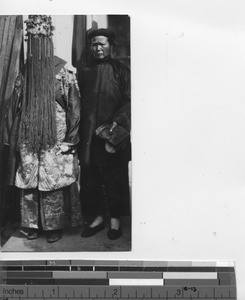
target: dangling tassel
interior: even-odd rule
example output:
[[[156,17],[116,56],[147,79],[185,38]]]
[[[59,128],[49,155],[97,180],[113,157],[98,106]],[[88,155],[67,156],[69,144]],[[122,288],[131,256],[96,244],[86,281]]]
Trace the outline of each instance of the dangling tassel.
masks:
[[[30,50],[29,51],[29,55],[32,56],[32,50],[31,43],[31,39],[29,39],[29,46]]]
[[[46,46],[47,42],[46,44],[46,39],[44,39],[44,43],[45,51],[44,49],[45,57],[46,59],[47,53],[47,44]]]
[[[51,19],[46,20],[47,18],[40,15],[30,15],[27,24],[27,35],[28,39],[27,48],[27,57],[25,77],[25,84],[23,98],[23,106],[19,130],[18,147],[25,144],[29,151],[36,153],[43,149],[45,150],[55,145],[57,140],[56,117],[55,90],[54,64],[53,49],[53,44],[51,36],[54,29],[51,22]],[[41,23],[45,24],[46,28],[46,33],[39,33]]]
[[[41,46],[41,38],[42,37],[38,38],[39,42],[39,60],[41,60],[41,49],[42,51]]]
[[[50,57],[50,43],[48,39],[48,57]]]
[[[44,56],[45,50],[45,42],[40,40],[41,38],[32,37],[32,57],[27,60],[26,89],[26,104],[27,102],[26,110],[21,121],[21,125],[20,144],[25,143],[28,149],[33,152],[36,153],[42,149],[46,150],[50,147],[54,146],[57,140],[56,119],[55,94],[54,89],[54,67],[53,54],[48,58]],[[42,37],[43,40],[47,39],[46,44],[46,48],[48,42],[48,47],[52,50],[52,40],[46,37]]]

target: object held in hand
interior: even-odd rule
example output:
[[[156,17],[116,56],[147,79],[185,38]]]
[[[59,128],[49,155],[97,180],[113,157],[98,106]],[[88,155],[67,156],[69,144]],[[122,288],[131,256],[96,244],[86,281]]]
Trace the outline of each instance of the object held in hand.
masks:
[[[118,134],[116,133],[117,123],[113,122],[114,123],[108,123],[104,124],[97,128],[95,132],[97,136],[98,136],[104,139],[109,140],[113,137],[111,136]]]
[[[95,132],[97,136],[98,136],[103,139],[107,140],[105,147],[106,151],[110,153],[114,153],[125,148],[129,141],[130,134],[128,130],[127,130],[122,126],[114,122],[113,123],[105,124],[97,128]]]

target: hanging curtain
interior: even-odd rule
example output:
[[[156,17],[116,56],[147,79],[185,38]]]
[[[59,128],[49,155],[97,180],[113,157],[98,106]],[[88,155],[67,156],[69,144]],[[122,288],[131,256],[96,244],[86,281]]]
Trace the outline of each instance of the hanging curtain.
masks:
[[[86,15],[75,15],[74,18],[73,34],[72,47],[72,63],[73,67],[77,68],[79,64],[83,61],[86,61]]]
[[[23,49],[23,16],[8,15],[6,16],[0,16],[0,87],[0,194],[1,202],[0,200],[1,221],[1,225],[10,217],[9,213],[13,215],[16,207],[16,203],[14,203],[14,196],[9,192],[9,188],[4,185],[6,170],[7,153],[6,148],[3,144],[3,134],[4,118],[6,114],[13,90],[15,81],[20,69],[24,62]]]

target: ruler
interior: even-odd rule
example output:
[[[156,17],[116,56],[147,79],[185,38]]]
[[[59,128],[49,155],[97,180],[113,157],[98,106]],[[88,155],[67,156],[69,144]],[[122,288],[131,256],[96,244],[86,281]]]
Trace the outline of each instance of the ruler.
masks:
[[[236,299],[236,290],[235,267],[233,262],[180,262],[146,261],[79,260],[67,260],[39,261],[32,260],[28,261],[2,261],[0,267],[0,298],[7,300],[11,298],[18,299],[34,299],[39,300],[54,299],[128,299],[159,299],[163,300],[172,299],[183,299],[187,300],[206,299],[212,300],[221,299]]]

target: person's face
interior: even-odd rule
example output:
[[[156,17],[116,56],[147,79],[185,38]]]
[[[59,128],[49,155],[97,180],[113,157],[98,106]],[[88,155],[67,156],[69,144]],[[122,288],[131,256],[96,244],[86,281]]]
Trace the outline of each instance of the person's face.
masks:
[[[110,45],[108,41],[108,38],[103,36],[96,36],[91,39],[91,49],[93,54],[96,59],[103,59],[109,56],[110,54]]]

